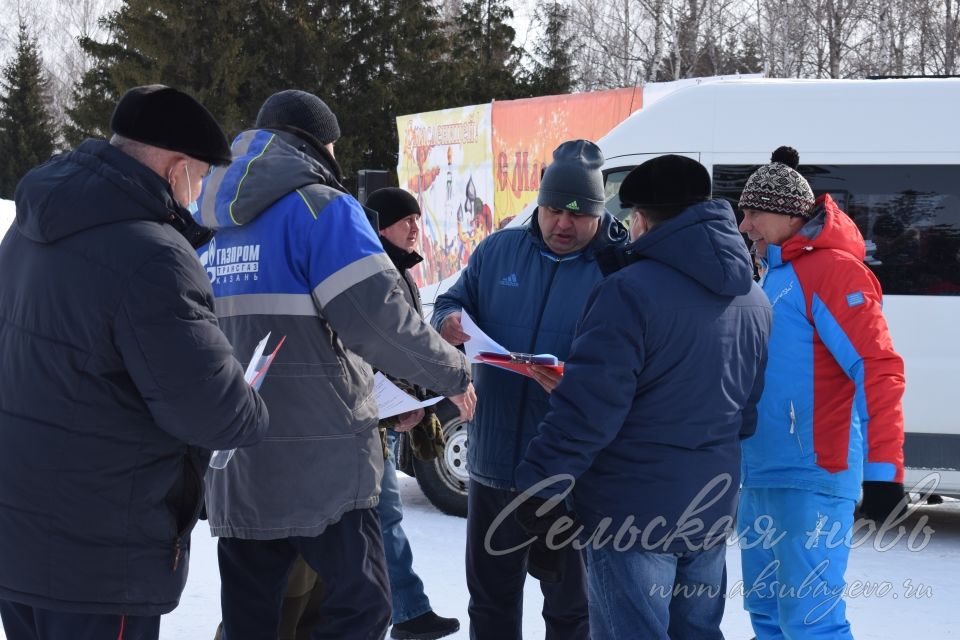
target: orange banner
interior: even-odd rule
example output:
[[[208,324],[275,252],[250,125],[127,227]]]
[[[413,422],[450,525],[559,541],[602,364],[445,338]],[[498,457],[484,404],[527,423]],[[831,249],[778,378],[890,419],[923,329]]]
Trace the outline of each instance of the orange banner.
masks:
[[[541,171],[552,160],[552,152],[561,142],[572,139],[585,139],[596,141],[642,106],[642,88],[628,88],[570,95],[552,96],[492,103],[492,148],[494,163],[494,207],[496,228],[500,228],[537,197]]]

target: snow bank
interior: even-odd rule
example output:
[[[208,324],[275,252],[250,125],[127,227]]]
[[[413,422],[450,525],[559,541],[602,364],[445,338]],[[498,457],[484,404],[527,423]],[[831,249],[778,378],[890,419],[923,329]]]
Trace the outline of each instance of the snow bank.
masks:
[[[13,201],[0,199],[0,236],[1,238],[15,218],[15,206]]]

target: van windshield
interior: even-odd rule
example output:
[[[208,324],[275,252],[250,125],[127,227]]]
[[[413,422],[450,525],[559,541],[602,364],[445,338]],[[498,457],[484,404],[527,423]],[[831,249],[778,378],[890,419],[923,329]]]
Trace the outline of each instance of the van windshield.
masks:
[[[630,223],[630,216],[632,209],[621,207],[621,203],[618,195],[620,187],[623,181],[634,167],[628,167],[626,168],[621,168],[608,172],[605,176],[605,207],[608,212],[619,220],[628,228]]]

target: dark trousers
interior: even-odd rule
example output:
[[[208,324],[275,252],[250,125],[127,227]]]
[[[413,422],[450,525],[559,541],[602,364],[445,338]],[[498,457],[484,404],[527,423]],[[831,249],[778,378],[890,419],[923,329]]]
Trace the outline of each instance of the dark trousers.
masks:
[[[385,637],[391,615],[390,594],[379,524],[375,509],[348,511],[338,523],[330,526],[317,537],[296,537],[272,540],[245,540],[234,538],[220,538],[218,548],[221,582],[221,601],[223,625],[222,640],[275,640],[278,636],[281,606],[290,570],[298,554],[314,569],[327,590],[318,610],[325,622],[314,629],[311,640],[379,640]]]
[[[528,547],[503,555],[491,555],[485,547],[485,538],[491,525],[503,509],[518,495],[514,492],[489,488],[471,480],[469,486],[466,555],[466,575],[470,598],[468,610],[470,619],[470,639],[475,640],[519,640],[522,636],[523,588],[527,575]],[[544,598],[545,640],[588,640],[589,625],[584,564],[581,552],[567,546],[566,568],[562,582],[554,584],[540,583]],[[492,550],[507,550],[522,544],[529,538],[510,515],[499,524],[490,542]]]
[[[95,614],[69,613],[42,609],[8,601],[0,601],[0,614],[7,640],[157,640],[159,636],[160,616],[126,616],[115,614]]]

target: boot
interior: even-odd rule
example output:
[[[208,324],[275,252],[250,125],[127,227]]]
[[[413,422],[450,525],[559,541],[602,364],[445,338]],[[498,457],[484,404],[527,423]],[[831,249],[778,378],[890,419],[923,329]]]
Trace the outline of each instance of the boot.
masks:
[[[459,619],[440,617],[432,611],[428,612],[410,620],[392,626],[391,638],[398,640],[435,640],[456,633],[460,628]]]

